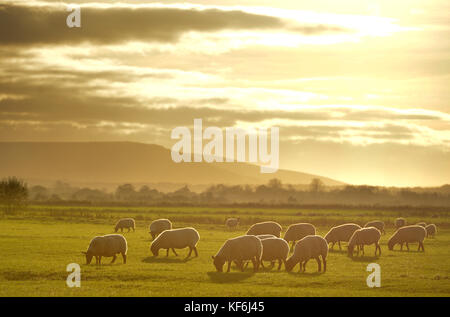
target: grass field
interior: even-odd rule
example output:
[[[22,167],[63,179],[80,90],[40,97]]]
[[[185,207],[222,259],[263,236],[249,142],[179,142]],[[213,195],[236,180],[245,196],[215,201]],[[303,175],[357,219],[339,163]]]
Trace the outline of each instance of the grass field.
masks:
[[[123,208],[32,206],[16,215],[0,217],[0,296],[403,296],[450,296],[450,217],[448,212],[411,213],[403,212],[360,210],[311,210],[231,208],[156,207]],[[312,222],[318,229],[318,234],[323,235],[334,225],[350,221],[362,224],[369,220],[380,219],[387,223],[387,234],[381,237],[382,256],[374,258],[374,246],[366,247],[366,256],[351,259],[346,256],[346,248],[341,251],[330,251],[328,258],[328,271],[324,274],[317,274],[317,266],[314,260],[309,262],[305,273],[297,273],[298,267],[291,273],[266,269],[254,274],[250,265],[246,272],[216,273],[211,258],[226,239],[245,233],[249,223],[269,219],[279,221],[285,229],[288,224],[298,222]],[[180,250],[178,258],[171,254],[167,259],[164,252],[154,259],[149,250],[151,240],[147,230],[150,221],[160,217],[167,217],[173,221],[174,227],[193,226],[199,231],[201,237],[198,245],[199,257],[185,260],[188,250]],[[137,222],[136,232],[124,233],[129,245],[128,263],[124,265],[120,256],[114,265],[109,264],[111,258],[103,258],[103,266],[87,265],[81,251],[85,251],[92,236],[112,233],[115,220],[123,216],[133,216]],[[420,221],[438,225],[437,238],[425,240],[425,253],[417,252],[417,245],[412,245],[411,251],[389,251],[386,244],[388,238],[394,231],[392,223],[397,216],[405,216],[411,224]],[[70,288],[66,286],[66,265],[73,262],[81,264],[81,288]],[[374,262],[381,265],[381,288],[369,288],[366,284],[366,265]],[[237,215],[241,217],[243,224],[239,230],[229,231],[223,225],[225,216]]]

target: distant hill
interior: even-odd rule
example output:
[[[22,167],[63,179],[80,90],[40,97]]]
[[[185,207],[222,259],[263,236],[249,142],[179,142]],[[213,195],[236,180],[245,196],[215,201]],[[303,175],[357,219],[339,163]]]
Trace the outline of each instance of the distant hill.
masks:
[[[313,178],[319,178],[327,185],[342,185],[343,183],[325,177],[287,170],[279,170],[275,173],[269,174],[261,174],[259,166],[245,163],[174,163],[171,158],[170,150],[158,145],[128,142],[0,142],[0,177],[9,176],[16,176],[35,183],[62,180],[81,184],[136,183],[182,183],[195,185],[202,184],[262,184],[273,178],[279,178],[283,183],[296,184],[309,184]]]

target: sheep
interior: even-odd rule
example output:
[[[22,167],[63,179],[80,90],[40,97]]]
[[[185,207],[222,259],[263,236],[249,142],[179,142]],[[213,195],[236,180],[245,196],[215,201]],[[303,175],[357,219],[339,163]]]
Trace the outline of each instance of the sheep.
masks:
[[[115,232],[116,232],[120,229],[122,233],[123,231],[123,229],[125,228],[129,229],[128,230],[129,233],[132,228],[134,232],[135,230],[135,220],[132,218],[123,218],[118,221],[115,226]]]
[[[228,228],[231,229],[235,228],[239,225],[240,219],[241,218],[228,218],[225,223]]]
[[[437,228],[435,224],[428,224],[425,228],[427,233],[426,237],[428,238],[429,236],[434,237],[437,231]]]
[[[249,229],[246,234],[250,235],[273,234],[274,236],[279,237],[280,237],[281,232],[282,228],[281,225],[275,222],[271,221],[266,221],[268,222],[262,222],[254,224]]]
[[[323,273],[327,272],[326,271],[326,258],[328,254],[328,244],[326,240],[320,236],[316,235],[308,235],[296,243],[292,256],[287,259],[285,263],[286,271],[290,272],[297,263],[301,264],[299,272],[305,271],[307,262],[312,258],[316,260],[318,264],[318,271],[321,272],[321,264],[320,257],[322,258],[323,264]]]
[[[276,238],[276,236],[271,234],[260,234],[262,235],[257,235],[255,236],[261,240],[267,239],[270,238]]]
[[[340,242],[343,241],[348,242],[350,238],[354,232],[355,231],[362,228],[358,225],[353,223],[346,223],[348,224],[344,224],[331,228],[329,232],[325,235],[324,239],[329,243],[327,244],[332,243],[331,250],[334,246],[336,242],[338,243],[340,251],[341,250],[342,250]]]
[[[189,258],[194,250],[196,258],[198,256],[198,252],[196,246],[200,238],[200,236],[197,230],[191,227],[185,227],[187,228],[182,228],[166,230],[159,234],[155,240],[151,244],[150,249],[154,256],[158,256],[160,248],[168,250],[166,256],[170,255],[169,254],[169,249],[172,249],[173,252],[177,257],[178,255],[174,249],[181,249],[189,247],[190,251],[187,257]]]
[[[261,240],[262,245],[263,249],[261,260],[261,265],[264,269],[263,261],[270,261],[274,266],[274,261],[278,260],[279,265],[278,266],[278,270],[282,269],[281,268],[283,262],[286,268],[286,260],[288,256],[289,252],[289,244],[284,239],[273,237],[275,238],[268,238]]]
[[[397,244],[401,244],[401,251],[403,247],[403,243],[406,243],[407,250],[409,251],[409,247],[408,243],[415,242],[419,242],[418,252],[421,248],[424,253],[424,247],[423,242],[426,235],[426,229],[421,226],[415,225],[409,225],[411,226],[406,226],[399,229],[392,235],[388,242],[388,246],[389,250],[393,250],[393,247]]]
[[[123,258],[123,263],[126,264],[128,246],[127,248],[127,241],[123,235],[117,234],[108,234],[110,235],[98,236],[94,237],[91,241],[86,252],[82,252],[86,257],[86,265],[90,264],[93,257],[95,257],[97,265],[100,265],[102,257],[113,257],[111,263],[114,263],[117,257],[116,255],[120,253]]]
[[[395,226],[397,229],[403,227],[404,225],[405,227],[407,223],[406,219],[402,218],[397,218],[395,221]]]
[[[169,230],[172,229],[172,224],[170,220],[166,219],[159,219],[155,220],[151,223],[149,228],[149,232],[151,235],[153,240],[162,232],[165,230]]]
[[[383,221],[375,220],[376,221],[371,221],[366,223],[364,226],[366,228],[370,227],[374,227],[378,229],[378,230],[384,234],[386,233],[384,227],[385,229],[385,223]]]
[[[381,233],[380,230],[374,227],[370,227],[366,228],[362,228],[355,231],[351,237],[348,244],[348,256],[351,257],[353,256],[354,247],[358,245],[357,254],[358,256],[361,249],[364,256],[364,245],[368,245],[375,244],[375,256],[377,255],[377,251],[379,251],[379,255],[381,255],[381,248],[379,244],[379,241],[381,237]]]
[[[298,224],[293,224],[289,226],[284,236],[284,240],[288,242],[292,241],[292,249],[294,248],[295,244],[296,241],[300,240],[306,236],[309,235],[315,235],[316,233],[316,229],[312,224],[308,223],[296,223]]]
[[[415,224],[421,226],[425,228],[427,225],[425,222],[419,222]]]
[[[262,241],[253,235],[245,235],[230,239],[225,242],[216,254],[217,255],[212,256],[214,266],[218,272],[223,272],[223,265],[228,262],[227,272],[230,272],[231,264],[233,261],[237,263],[238,268],[244,271],[244,267],[243,262],[248,260],[252,261],[255,273],[258,269],[260,264],[263,251]]]

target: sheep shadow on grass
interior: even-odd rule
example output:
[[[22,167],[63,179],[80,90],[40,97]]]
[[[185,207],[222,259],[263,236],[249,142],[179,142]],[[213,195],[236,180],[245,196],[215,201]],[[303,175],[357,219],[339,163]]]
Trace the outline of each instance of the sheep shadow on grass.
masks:
[[[289,274],[289,275],[294,277],[309,278],[320,276],[321,275],[326,273],[316,271],[304,272],[292,271],[287,273]]]
[[[191,257],[166,257],[160,257],[150,256],[143,259],[142,262],[147,263],[186,263],[195,258]]]
[[[351,257],[351,260],[355,262],[366,262],[370,263],[375,261],[379,259],[381,257],[379,256],[355,256]]]
[[[227,273],[223,272],[217,272],[213,271],[215,272],[208,272],[207,274],[213,283],[220,283],[218,284],[227,283],[233,283],[242,281],[254,275],[254,272],[240,272],[242,271],[236,272],[231,272]]]

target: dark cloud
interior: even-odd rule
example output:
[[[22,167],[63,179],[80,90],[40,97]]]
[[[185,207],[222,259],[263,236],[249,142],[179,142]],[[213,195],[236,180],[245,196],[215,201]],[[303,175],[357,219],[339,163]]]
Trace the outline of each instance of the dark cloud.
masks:
[[[211,32],[226,30],[287,29],[308,35],[329,32],[344,31],[332,26],[324,26],[326,25],[290,27],[280,18],[237,11],[224,11],[216,9],[207,9],[203,10],[193,9],[136,7],[110,7],[106,8],[82,7],[81,14],[81,28],[67,28],[66,19],[69,14],[64,6],[24,6],[4,4],[0,6],[0,44],[9,45],[78,43],[83,42],[90,42],[104,44],[136,40],[143,41],[176,42],[182,34],[190,31]]]

